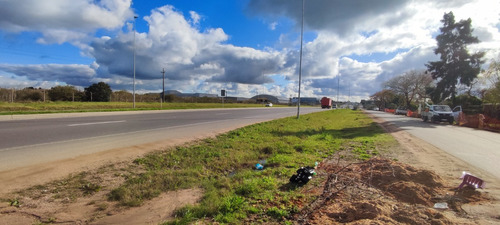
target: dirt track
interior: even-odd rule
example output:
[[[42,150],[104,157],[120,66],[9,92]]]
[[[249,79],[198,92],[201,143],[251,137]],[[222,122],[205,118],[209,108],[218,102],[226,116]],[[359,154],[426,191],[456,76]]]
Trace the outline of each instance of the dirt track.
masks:
[[[335,161],[326,161],[320,164],[319,173],[328,178],[324,186],[304,190],[315,192],[324,200],[313,213],[304,208],[301,214],[297,215],[297,223],[323,224],[328,223],[360,223],[381,224],[400,223],[404,221],[411,223],[472,224],[500,224],[500,203],[498,199],[500,187],[498,180],[420,140],[390,125],[383,126],[397,139],[401,146],[394,150],[387,158],[397,158],[399,162],[395,162],[379,159],[367,165],[359,164],[348,166],[346,171],[339,173],[339,169],[346,167]],[[185,204],[195,202],[203,193],[199,190],[185,190],[164,194],[144,206],[128,210],[115,208],[108,203],[97,200],[103,196],[95,195],[91,198],[84,198],[77,201],[53,201],[49,196],[38,198],[34,197],[23,199],[24,207],[0,205],[0,224],[31,224],[35,221],[51,222],[51,218],[57,218],[59,224],[137,224],[141,221],[148,224],[161,222],[170,216],[173,210]],[[464,169],[485,179],[488,187],[484,190],[468,190],[459,196],[463,201],[457,205],[451,205],[449,210],[439,211],[432,209],[432,201],[444,201],[452,199],[454,188],[461,182],[458,178]],[[110,154],[103,154],[76,159],[84,166],[79,168],[88,171],[98,168],[103,164],[111,162],[118,164],[152,148],[135,146],[135,153],[121,158],[115,158]],[[44,181],[48,181],[55,172],[54,169],[26,168],[24,172],[29,175],[16,178],[15,182],[17,187],[26,187]],[[348,185],[341,191],[335,189],[337,185],[352,182],[339,179],[332,183],[332,174],[345,177],[358,177],[359,182]],[[365,185],[367,179],[375,177],[395,186]],[[405,198],[387,190],[411,190],[413,198]],[[76,171],[77,167],[67,171],[56,171],[59,176]],[[119,184],[120,180],[101,177],[106,182]],[[419,183],[413,178],[421,176],[420,174],[429,179]],[[407,177],[394,182],[387,182],[392,177]],[[102,208],[106,215],[97,214],[96,207]],[[387,174],[383,168],[391,168],[392,173]],[[98,159],[100,163],[84,164]],[[371,171],[369,175],[360,173],[359,171]],[[395,176],[395,170],[402,172]],[[335,201],[327,200],[335,197]],[[95,170],[96,178],[99,174]],[[426,190],[421,192],[414,190]]]
[[[469,204],[460,205],[463,210],[463,217],[467,218],[463,221],[454,221],[458,223],[470,222],[473,224],[500,224],[500,181],[495,177],[481,170],[474,167],[463,161],[444,152],[432,145],[403,131],[392,125],[386,123],[375,117],[371,117],[378,123],[396,139],[401,146],[401,151],[396,155],[399,161],[420,169],[429,170],[437,174],[444,182],[447,188],[449,188],[452,193],[461,182],[460,177],[463,171],[466,171],[476,175],[486,181],[487,185],[484,190],[479,189],[475,190],[482,195],[484,199],[489,199],[486,201],[472,202]],[[445,214],[452,214],[450,211]]]

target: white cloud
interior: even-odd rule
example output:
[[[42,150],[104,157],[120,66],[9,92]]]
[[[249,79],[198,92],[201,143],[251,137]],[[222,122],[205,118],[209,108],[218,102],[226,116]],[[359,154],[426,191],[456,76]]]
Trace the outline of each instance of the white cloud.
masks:
[[[269,24],[269,29],[271,30],[275,30],[278,24],[278,22],[273,22]]]
[[[192,24],[195,25],[199,24],[199,22],[201,18],[201,16],[199,14],[194,11],[190,11],[191,21]]]
[[[45,44],[71,42],[78,42],[83,38],[87,37],[98,29],[116,29],[122,27],[124,22],[132,18],[133,13],[130,8],[131,0],[102,0],[98,1],[78,0],[46,0],[42,1],[36,0],[13,0],[9,1],[2,1],[2,7],[0,7],[0,29],[10,32],[21,32],[25,31],[42,33],[42,37],[37,41]]]
[[[50,89],[52,87],[59,85],[63,85],[65,84],[57,81],[36,81],[27,79],[24,77],[18,77],[14,75],[10,76],[0,76],[0,88],[6,88],[23,89],[27,87]]]
[[[0,64],[0,70],[10,74],[19,79],[7,79],[6,83],[2,82],[4,85],[8,83],[12,86],[18,86],[22,84],[27,86],[50,88],[50,86],[47,87],[48,84],[52,84],[59,85],[59,83],[68,84],[74,84],[77,86],[85,86],[90,85],[90,82],[96,75],[94,70],[88,66],[84,65],[71,65],[51,64],[29,65],[22,65]],[[18,83],[14,80],[20,81]]]
[[[72,64],[68,65],[56,64],[23,65],[0,64],[0,70],[11,73],[28,78],[28,79],[33,80],[43,81],[48,80],[58,80],[63,81],[67,83],[79,83],[84,82],[88,83],[95,75],[95,71],[90,66],[84,65],[78,65]]]
[[[272,81],[266,75],[278,71],[282,63],[282,57],[276,52],[262,51],[249,48],[238,47],[222,43],[229,38],[221,28],[217,28],[201,31],[191,25],[181,13],[176,11],[172,6],[166,6],[153,10],[151,15],[144,18],[149,23],[149,32],[136,34],[136,76],[141,79],[156,79],[162,68],[166,69],[168,78],[172,80],[203,80],[226,83],[231,82],[255,84],[267,83]],[[133,38],[131,33],[123,33],[114,38],[97,39],[91,44],[92,48],[91,54],[96,58],[96,62],[100,65],[101,71],[113,75],[118,75],[130,77],[132,72]]]

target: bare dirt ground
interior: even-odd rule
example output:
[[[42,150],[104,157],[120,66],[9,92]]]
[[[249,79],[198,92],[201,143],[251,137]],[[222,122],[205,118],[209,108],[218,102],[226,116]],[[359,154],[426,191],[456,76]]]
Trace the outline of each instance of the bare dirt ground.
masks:
[[[188,204],[195,204],[202,196],[202,191],[198,189],[181,190],[174,192],[165,193],[141,207],[129,208],[121,207],[112,202],[106,201],[106,195],[113,189],[119,186],[124,181],[124,177],[135,171],[126,171],[133,160],[149,152],[196,141],[196,140],[212,137],[230,130],[221,130],[220,132],[189,138],[171,139],[167,141],[112,150],[44,164],[20,168],[14,170],[0,172],[0,225],[52,224],[157,224],[171,217],[175,210]],[[68,176],[77,177],[81,172],[86,173],[86,177],[92,177],[91,183],[101,183],[102,187],[96,194],[84,196],[72,193],[67,193],[59,188],[64,184],[57,184],[58,180],[66,179]]]
[[[383,155],[365,162],[350,162],[333,157],[321,163],[317,169],[318,175],[326,178],[323,185],[301,189],[304,193],[318,196],[313,203],[296,202],[302,209],[294,218],[297,224],[337,224],[341,223],[356,224],[500,224],[500,182],[492,176],[469,165],[447,154],[419,139],[384,122],[374,118],[383,128],[394,136],[400,144]],[[195,204],[203,194],[199,188],[166,193],[140,207],[124,208],[106,200],[106,194],[121,183],[128,174],[134,172],[126,169],[131,160],[149,151],[159,149],[159,146],[176,145],[191,140],[175,140],[168,143],[157,143],[146,146],[139,146],[81,157],[51,164],[0,173],[0,199],[5,200],[0,203],[0,224],[36,224],[43,223],[66,224],[156,224],[171,218],[173,210],[188,204]],[[83,171],[95,182],[104,184],[101,190],[89,196],[62,192],[57,189],[61,186],[54,179],[73,174],[76,180],[79,171]],[[486,189],[474,189],[467,187],[455,193],[456,188],[461,182],[459,177],[463,171],[468,171],[486,181]],[[434,203],[447,203],[448,209],[434,209]],[[12,192],[26,190],[16,194]],[[116,171],[121,171],[117,176]]]

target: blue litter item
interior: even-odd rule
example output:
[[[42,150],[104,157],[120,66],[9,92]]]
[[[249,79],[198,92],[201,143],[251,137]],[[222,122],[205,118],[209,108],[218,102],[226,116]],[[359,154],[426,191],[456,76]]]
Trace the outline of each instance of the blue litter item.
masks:
[[[263,169],[263,165],[259,163],[258,162],[255,166],[256,169],[258,170],[262,170]]]

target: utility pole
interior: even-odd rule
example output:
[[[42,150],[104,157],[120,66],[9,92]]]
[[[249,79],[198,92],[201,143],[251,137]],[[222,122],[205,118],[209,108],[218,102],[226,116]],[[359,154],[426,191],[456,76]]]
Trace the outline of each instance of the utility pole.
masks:
[[[133,35],[134,38],[133,43],[133,106],[134,110],[136,108],[135,99],[135,77],[136,79],[135,72],[135,62],[136,54],[135,37],[136,30],[135,26],[135,22],[138,17],[136,16],[134,16],[133,29],[134,34]]]
[[[163,68],[161,73],[163,74],[163,86],[162,91],[163,89],[161,96],[161,107],[162,109],[162,104],[164,100],[165,88],[165,69]]]
[[[302,64],[302,54],[303,40],[303,36],[304,18],[304,8],[305,2],[306,1],[302,0],[302,13],[301,32],[300,50],[299,69],[299,88],[298,93],[297,112],[297,119],[299,119],[300,115],[300,104],[301,98],[300,100],[301,86],[301,82]]]
[[[349,81],[348,92],[348,102],[350,102],[350,98],[351,92],[350,93],[351,90],[350,83]]]
[[[340,103],[339,94],[340,96],[340,86],[341,70],[341,66],[340,62],[342,58],[340,57],[339,56],[338,63],[338,69],[337,84],[337,103]]]
[[[339,89],[340,77],[340,73],[339,73],[338,77],[337,81],[338,79],[337,92],[337,104],[339,101]]]

